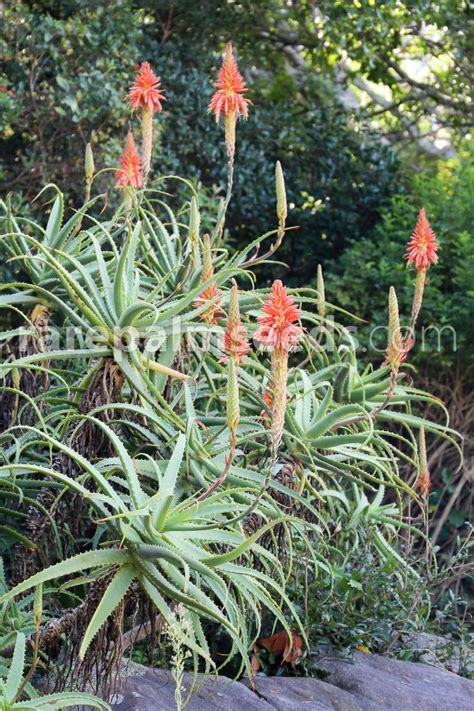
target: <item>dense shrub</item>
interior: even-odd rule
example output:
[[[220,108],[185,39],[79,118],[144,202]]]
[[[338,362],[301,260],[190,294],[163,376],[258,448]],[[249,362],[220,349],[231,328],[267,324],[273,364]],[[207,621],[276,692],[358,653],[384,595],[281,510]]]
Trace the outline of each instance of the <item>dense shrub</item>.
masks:
[[[413,274],[405,268],[401,260],[407,238],[413,230],[418,210],[423,205],[439,239],[441,256],[439,267],[430,276],[421,322],[427,329],[426,342],[419,347],[410,360],[423,368],[425,374],[439,374],[439,368],[448,369],[460,364],[466,366],[474,364],[472,350],[469,345],[474,340],[474,326],[471,316],[474,309],[474,291],[472,287],[472,275],[474,271],[474,243],[472,237],[472,226],[474,222],[474,205],[470,197],[474,188],[473,147],[471,143],[456,158],[435,163],[429,171],[416,174],[411,181],[411,191],[405,195],[393,197],[389,206],[382,211],[381,221],[374,230],[363,239],[352,240],[337,264],[330,281],[337,302],[344,306],[350,305],[356,315],[371,321],[368,326],[359,328],[361,344],[367,347],[369,331],[384,322],[374,314],[374,306],[381,307],[386,301],[387,290],[391,284],[396,287],[402,316],[408,324]],[[427,330],[431,326],[442,330],[441,349],[437,349],[437,337],[434,330]],[[383,335],[373,337],[373,344],[383,349]],[[376,360],[377,355],[369,351],[369,356]]]
[[[188,32],[184,9],[176,20],[178,30],[165,42],[156,16],[140,7],[140,3],[125,0],[115,4],[114,14],[102,3],[28,3],[7,7],[0,37],[0,81],[7,89],[0,96],[5,108],[0,121],[0,194],[15,189],[31,199],[47,181],[58,182],[76,206],[82,198],[82,155],[86,142],[92,140],[97,168],[116,167],[127,126],[123,87],[133,76],[133,66],[145,56],[158,68],[168,97],[161,132],[155,139],[154,168],[162,174],[180,174],[220,192],[225,184],[225,168],[220,159],[220,137],[205,113],[213,90],[209,79],[218,59],[199,45],[201,35]],[[264,65],[252,71],[250,96],[254,105],[250,120],[241,127],[238,146],[239,168],[235,177],[235,202],[228,215],[227,228],[233,244],[244,245],[263,232],[273,214],[273,167],[276,159],[282,160],[289,187],[290,223],[300,228],[289,236],[280,258],[288,263],[294,284],[311,280],[318,260],[336,258],[350,238],[359,239],[372,230],[387,199],[399,191],[398,166],[390,150],[361,128],[339,104],[329,83],[315,75],[303,91],[276,49],[268,46],[273,61],[264,61],[262,44],[259,57]],[[220,51],[227,21],[233,33],[232,18],[222,19],[211,39],[214,52]],[[97,188],[107,190],[109,173],[97,178]],[[243,35],[241,42],[244,55],[254,52]]]

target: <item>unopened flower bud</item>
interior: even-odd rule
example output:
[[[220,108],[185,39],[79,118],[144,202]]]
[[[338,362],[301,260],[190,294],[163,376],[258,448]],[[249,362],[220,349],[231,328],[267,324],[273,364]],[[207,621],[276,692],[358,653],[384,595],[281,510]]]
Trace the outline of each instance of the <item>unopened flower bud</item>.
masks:
[[[388,331],[387,360],[390,364],[393,370],[397,370],[402,360],[404,352],[403,341],[400,327],[398,303],[396,293],[394,287],[390,287],[389,298],[389,322]]]
[[[213,275],[214,271],[212,262],[211,243],[209,234],[205,234],[204,238],[203,253],[203,259],[202,282],[209,280]]]
[[[189,238],[192,244],[196,244],[199,238],[200,222],[200,214],[197,200],[195,196],[192,196],[190,204],[189,229]]]
[[[280,161],[277,161],[275,170],[276,184],[277,210],[277,216],[281,227],[284,226],[287,218],[287,202],[285,186],[284,177]]]
[[[227,404],[227,422],[230,434],[231,449],[234,449],[237,437],[237,430],[240,419],[239,390],[236,365],[234,359],[230,358],[228,362]]]
[[[416,484],[419,489],[420,487],[422,495],[425,499],[428,497],[430,486],[430,475],[428,469],[425,434],[424,427],[420,427],[419,434],[418,457],[419,464],[418,475]]]
[[[221,307],[222,303],[222,295],[215,281],[213,281],[206,286],[194,302],[194,308],[200,308],[208,301],[209,307],[199,315],[200,319],[205,321],[210,324],[217,323],[220,317],[225,314]],[[211,279],[214,274],[214,270],[212,261],[211,242],[209,234],[205,234],[204,239],[202,262],[202,269],[200,282],[203,284]]]
[[[225,361],[229,357],[233,358],[238,365],[248,353],[250,349],[250,345],[247,339],[245,327],[243,326],[240,315],[238,287],[235,279],[232,279],[232,286],[230,292],[229,308],[226,327],[224,335],[224,350],[226,354],[222,357]]]
[[[318,265],[317,270],[317,285],[318,299],[317,306],[319,315],[323,318],[326,314],[326,309],[325,288],[324,279],[321,265]]]
[[[85,176],[87,181],[90,182],[94,174],[95,169],[92,148],[90,143],[87,143],[85,151],[85,165],[84,163],[85,171]]]

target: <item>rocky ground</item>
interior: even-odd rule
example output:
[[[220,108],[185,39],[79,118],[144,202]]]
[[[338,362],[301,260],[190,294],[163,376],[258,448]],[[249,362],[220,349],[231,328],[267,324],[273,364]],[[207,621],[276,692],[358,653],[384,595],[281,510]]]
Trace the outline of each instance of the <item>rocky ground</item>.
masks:
[[[442,669],[426,664],[401,661],[357,651],[354,662],[327,658],[318,662],[318,668],[330,673],[324,680],[300,677],[256,677],[256,693],[250,689],[248,683],[234,682],[221,676],[216,683],[210,678],[193,695],[186,710],[193,711],[474,711],[474,682]],[[127,672],[125,683],[113,706],[114,711],[175,711],[174,684],[169,672],[131,664]],[[190,685],[192,674],[186,674],[185,684]]]

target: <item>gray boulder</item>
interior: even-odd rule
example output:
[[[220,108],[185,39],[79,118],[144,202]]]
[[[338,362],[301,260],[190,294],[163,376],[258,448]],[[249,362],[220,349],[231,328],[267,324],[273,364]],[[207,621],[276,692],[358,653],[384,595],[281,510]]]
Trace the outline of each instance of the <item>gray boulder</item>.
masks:
[[[474,711],[474,683],[449,672],[425,664],[408,662],[357,652],[353,663],[345,660],[325,658],[318,661],[318,667],[330,673],[326,679],[275,677],[256,677],[256,693],[250,689],[248,682],[234,682],[221,676],[216,683],[210,678],[194,692],[185,711]],[[114,711],[175,711],[173,678],[169,672],[134,665],[127,672],[121,695],[117,696],[113,705]],[[185,674],[185,684],[188,689],[192,679],[192,674]]]
[[[420,663],[402,661],[381,656],[355,652],[355,663],[351,664],[341,660],[331,660],[321,661],[317,666],[331,673],[326,682],[346,691],[359,700],[363,709],[385,711],[474,711],[474,682],[447,671]]]
[[[444,668],[458,674],[465,670],[472,674],[474,671],[474,632],[472,635],[472,639],[463,644],[451,640],[445,637],[422,632],[402,636],[403,647],[415,650],[418,654],[420,660],[428,664]]]
[[[127,677],[122,694],[118,695],[116,702],[112,707],[116,711],[175,711],[176,707],[174,699],[175,685],[170,672],[158,669],[147,669],[143,672],[137,669],[135,664],[135,670],[133,675]],[[272,708],[243,684],[232,681],[225,677],[219,677],[216,683],[211,679],[207,679],[202,688],[195,689],[189,704],[185,707],[186,711],[268,711]],[[185,679],[185,685],[188,690],[192,681],[192,674],[186,672]]]

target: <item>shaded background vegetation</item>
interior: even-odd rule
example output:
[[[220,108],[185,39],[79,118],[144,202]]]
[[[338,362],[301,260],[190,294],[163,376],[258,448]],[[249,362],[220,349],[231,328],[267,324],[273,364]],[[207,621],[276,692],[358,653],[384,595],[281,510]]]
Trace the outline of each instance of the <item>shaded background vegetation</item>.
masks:
[[[253,104],[249,120],[239,126],[236,185],[226,239],[242,245],[273,226],[275,220],[273,166],[277,158],[283,163],[287,182],[291,224],[300,228],[288,235],[278,258],[287,265],[263,270],[262,278],[284,274],[288,283],[314,284],[317,263],[324,265],[328,299],[370,322],[357,332],[368,358],[379,360],[384,336],[369,343],[369,328],[381,324],[389,286],[395,285],[406,321],[410,302],[412,275],[404,268],[403,253],[419,209],[423,205],[441,244],[440,265],[432,269],[420,325],[444,328],[439,349],[433,331],[409,358],[430,389],[445,399],[454,422],[466,437],[466,461],[457,472],[454,455],[431,449],[433,527],[449,559],[459,539],[467,536],[473,474],[472,427],[474,260],[472,187],[474,178],[470,95],[473,59],[467,0],[413,1],[283,0],[167,0],[99,2],[0,2],[0,195],[13,190],[25,215],[36,208],[30,202],[46,182],[57,182],[77,205],[83,192],[83,148],[92,140],[97,169],[116,167],[128,124],[125,97],[137,63],[148,59],[161,77],[168,98],[154,152],[154,174],[178,173],[202,184],[213,208],[225,180],[222,135],[206,112],[224,43],[233,39]],[[100,176],[97,186],[115,200],[110,171]]]

